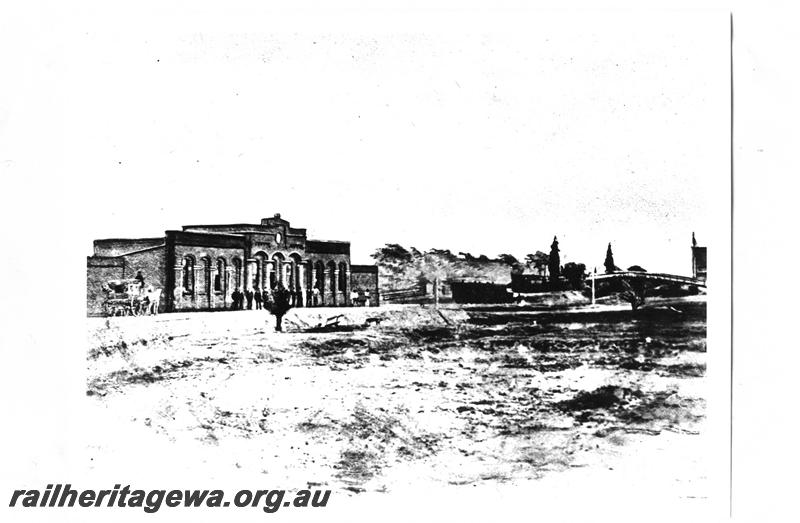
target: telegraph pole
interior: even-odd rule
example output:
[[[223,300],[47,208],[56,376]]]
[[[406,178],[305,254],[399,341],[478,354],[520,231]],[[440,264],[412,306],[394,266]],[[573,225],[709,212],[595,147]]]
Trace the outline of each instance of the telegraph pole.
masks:
[[[591,299],[591,304],[595,306],[595,277],[597,272],[596,267],[594,267],[592,276]]]

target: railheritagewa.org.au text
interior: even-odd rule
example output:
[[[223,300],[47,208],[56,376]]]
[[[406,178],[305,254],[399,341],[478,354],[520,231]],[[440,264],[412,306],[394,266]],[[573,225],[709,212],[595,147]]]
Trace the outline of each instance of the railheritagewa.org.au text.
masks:
[[[237,491],[234,495],[228,496],[223,490],[155,489],[148,490],[132,489],[130,485],[115,484],[112,489],[102,490],[89,489],[81,490],[76,489],[70,484],[48,484],[44,490],[28,489],[14,490],[9,503],[9,507],[23,508],[46,507],[50,508],[75,507],[90,508],[94,507],[131,508],[143,510],[148,513],[155,513],[163,507],[174,508],[221,508],[225,507],[248,508],[259,508],[267,513],[273,513],[282,508],[316,508],[328,506],[331,490],[297,490],[292,494],[286,490],[255,490],[245,489]]]

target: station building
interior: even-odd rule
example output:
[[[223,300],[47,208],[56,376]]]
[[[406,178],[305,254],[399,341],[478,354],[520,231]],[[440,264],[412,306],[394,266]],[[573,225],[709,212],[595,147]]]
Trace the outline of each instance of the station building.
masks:
[[[268,292],[280,283],[290,292],[295,307],[334,306],[352,306],[354,296],[361,303],[378,306],[378,266],[350,264],[350,242],[307,239],[306,229],[292,227],[288,221],[276,214],[256,224],[188,225],[179,230],[167,230],[163,237],[128,239],[102,239],[94,241],[94,254],[87,257],[87,307],[89,315],[102,314],[107,281],[134,278],[140,271],[147,285],[162,290],[160,312],[231,309],[233,290]]]

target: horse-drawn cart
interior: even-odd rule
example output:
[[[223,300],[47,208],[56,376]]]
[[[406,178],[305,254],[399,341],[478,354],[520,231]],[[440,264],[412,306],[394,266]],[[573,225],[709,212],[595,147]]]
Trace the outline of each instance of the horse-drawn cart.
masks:
[[[160,303],[161,289],[156,290],[151,287],[146,290],[143,287],[142,282],[136,279],[108,280],[105,290],[106,298],[104,306],[106,316],[136,316],[148,314],[157,314]]]

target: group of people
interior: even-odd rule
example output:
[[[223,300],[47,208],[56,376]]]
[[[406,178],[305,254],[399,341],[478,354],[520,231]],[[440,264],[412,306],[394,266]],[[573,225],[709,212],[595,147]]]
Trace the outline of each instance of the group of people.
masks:
[[[285,299],[291,302],[291,293],[279,282],[271,291],[265,290],[263,292],[259,289],[254,290],[250,289],[241,290],[237,287],[231,294],[232,306],[232,310],[252,310],[255,303],[255,310],[265,309],[269,309],[280,299]]]
[[[355,307],[359,306],[370,307],[370,296],[369,292],[363,289],[359,289],[358,291],[353,290],[350,294],[350,300],[351,304]]]
[[[236,288],[231,295],[232,301],[232,310],[244,310],[246,301],[246,306],[247,310],[253,310],[253,304],[255,301],[255,308],[258,310],[265,308],[270,299],[270,294],[267,290],[262,293],[260,289],[253,290],[247,289],[243,292],[238,288]]]

